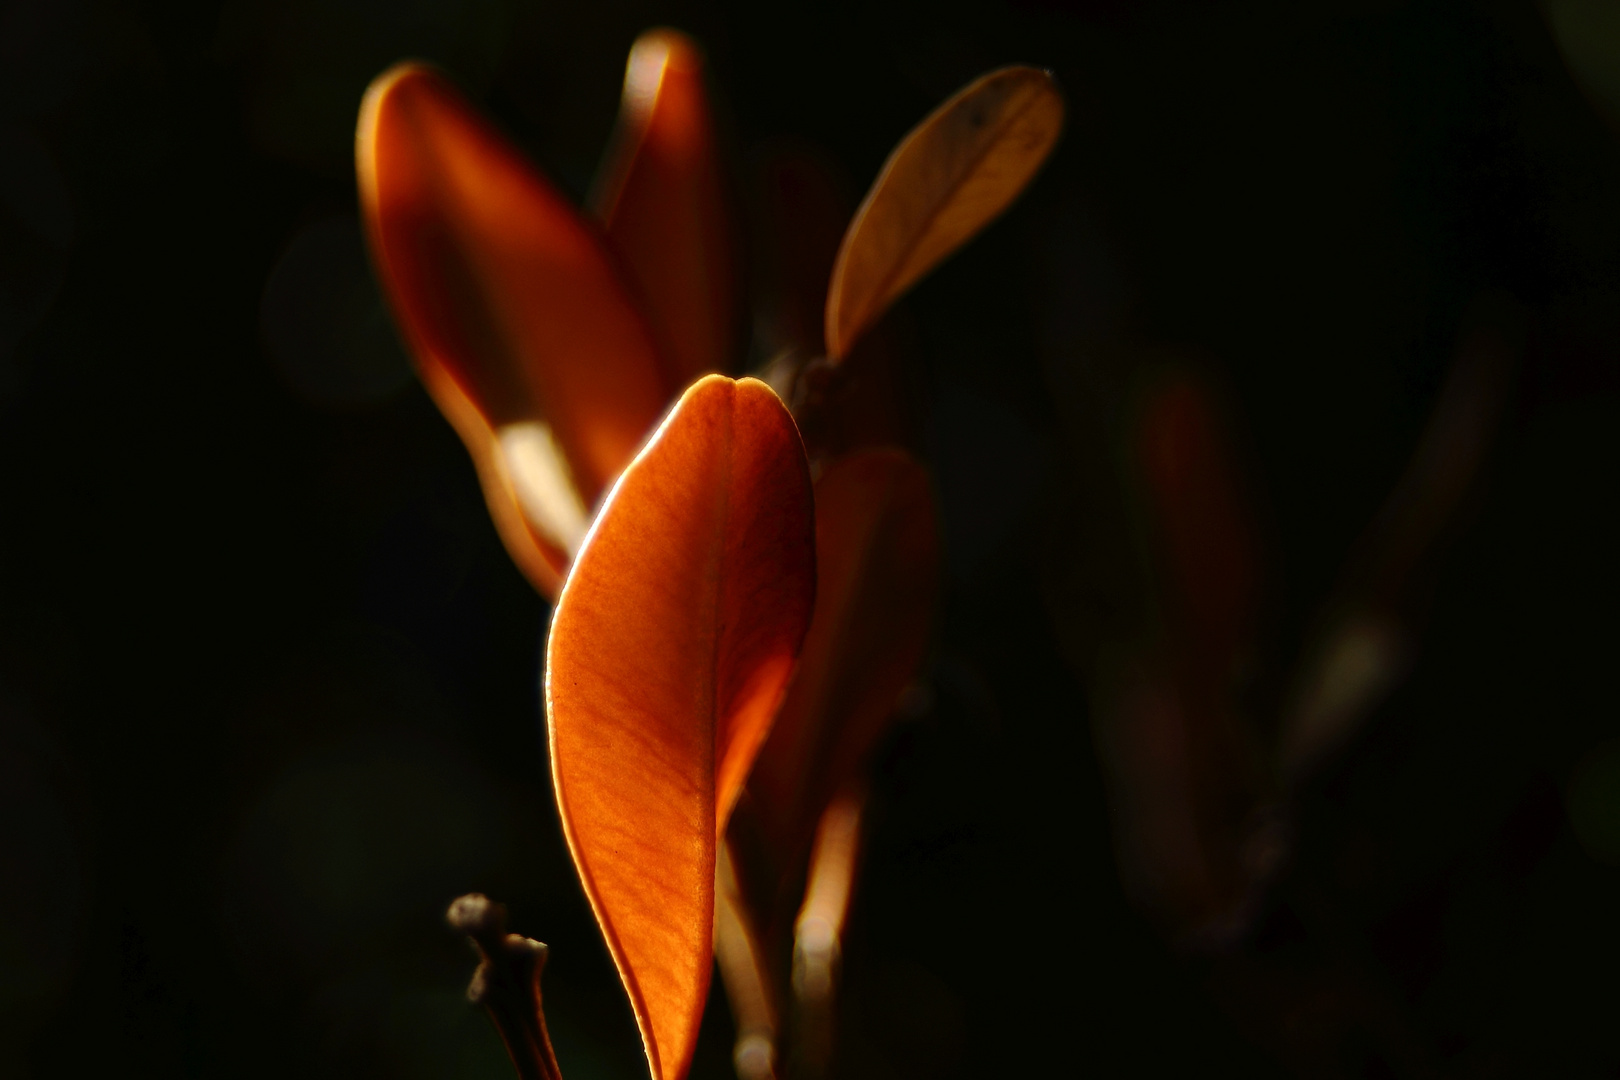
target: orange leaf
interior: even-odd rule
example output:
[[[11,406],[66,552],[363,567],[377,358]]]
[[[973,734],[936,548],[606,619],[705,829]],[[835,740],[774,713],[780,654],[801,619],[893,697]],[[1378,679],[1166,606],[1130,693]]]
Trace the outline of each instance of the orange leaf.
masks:
[[[702,373],[728,368],[734,359],[738,329],[736,252],[710,106],[705,90],[703,59],[694,42],[673,30],[645,32],[633,46],[627,67],[618,133],[593,203],[662,337],[669,361],[668,392],[672,397]]]
[[[419,65],[403,64],[377,78],[366,93],[357,130],[356,160],[362,209],[377,269],[426,386],[471,450],[508,549],[541,588],[548,588],[580,539],[591,507],[639,446],[667,402],[654,342],[601,240],[558,192],[467,104],[442,75]]]
[[[830,359],[842,359],[858,336],[902,293],[1005,209],[1026,186],[1055,143],[1063,124],[1064,106],[1049,73],[1015,65],[987,74],[954,95],[907,135],[894,150],[849,227],[833,272],[826,310],[826,342]]]
[[[546,697],[555,788],[571,852],[635,1009],[655,1080],[679,1080],[689,1064],[712,966],[716,841],[784,692],[809,620],[815,587],[813,505],[807,466],[793,421],[773,392],[757,380],[709,376],[689,389],[610,494],[579,554],[555,610],[547,652]]]
[[[586,511],[573,487],[550,434],[549,426],[539,421],[520,421],[494,429],[456,383],[439,368],[419,363],[424,381],[439,408],[459,434],[473,460],[491,517],[506,550],[534,588],[554,600],[588,523]]]
[[[810,840],[826,804],[857,772],[893,717],[902,692],[915,675],[929,639],[940,565],[934,502],[927,471],[904,451],[884,448],[859,451],[839,460],[815,483],[818,592],[798,671],[748,782],[752,808],[778,857],[795,861]]]

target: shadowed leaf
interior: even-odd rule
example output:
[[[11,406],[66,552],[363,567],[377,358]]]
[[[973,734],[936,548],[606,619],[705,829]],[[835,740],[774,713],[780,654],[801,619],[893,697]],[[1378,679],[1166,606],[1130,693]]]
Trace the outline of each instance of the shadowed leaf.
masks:
[[[852,222],[835,265],[827,302],[825,335],[829,356],[836,361],[846,355],[857,338],[897,297],[1000,213],[1021,192],[1054,145],[1063,125],[1064,105],[1049,74],[1037,69],[1016,65],[985,75],[945,102],[897,145]]]
[[[844,361],[836,365],[821,358],[791,369],[781,362],[773,373],[789,374],[794,414],[812,463],[821,465],[868,447],[916,447],[920,440],[918,413],[925,407],[918,398],[919,373],[902,312],[892,312],[862,335]]]
[[[1215,407],[1202,387],[1191,378],[1177,376],[1151,396],[1143,417],[1140,448],[1143,474],[1166,576],[1168,597],[1185,661],[1197,667],[1196,678],[1230,688],[1236,666],[1251,648],[1260,584],[1253,531]]]
[[[626,72],[618,133],[593,203],[611,242],[639,290],[671,366],[665,377],[671,397],[703,373],[729,368],[734,358],[738,325],[736,252],[700,52],[690,39],[669,29],[644,33],[632,48]]]
[[[815,586],[813,508],[807,466],[793,422],[773,392],[757,380],[709,376],[690,388],[611,493],[580,552],[556,608],[547,651],[546,698],[555,789],[572,854],[636,1011],[655,1080],[679,1080],[689,1063],[711,972],[716,839],[782,697],[808,624]]]
[[[473,111],[442,75],[421,66],[405,63],[380,76],[366,93],[356,136],[356,162],[362,210],[375,264],[426,386],[474,455],[492,512],[512,555],[538,587],[549,592],[583,534],[590,508],[639,446],[667,402],[656,349],[600,238],[550,184]]]
[[[1196,940],[1220,941],[1239,927],[1257,868],[1253,836],[1260,801],[1259,748],[1239,693],[1255,656],[1260,587],[1258,545],[1235,461],[1213,396],[1195,379],[1178,373],[1153,392],[1142,416],[1138,450],[1157,559],[1171,688],[1146,681],[1116,703],[1126,728],[1117,744],[1138,798],[1127,827],[1144,849],[1129,856],[1152,867],[1141,879],[1153,882],[1150,902]]]
[[[940,566],[935,509],[927,472],[905,452],[893,449],[870,449],[849,455],[832,466],[816,483],[818,589],[815,612],[796,674],[748,783],[750,812],[775,856],[793,866],[803,857],[827,802],[856,774],[893,717],[902,692],[915,676],[928,642]]]

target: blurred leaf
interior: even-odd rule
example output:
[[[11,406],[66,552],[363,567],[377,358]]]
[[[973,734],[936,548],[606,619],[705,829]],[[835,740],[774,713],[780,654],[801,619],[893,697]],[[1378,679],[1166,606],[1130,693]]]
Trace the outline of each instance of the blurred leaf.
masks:
[[[896,449],[871,449],[850,454],[829,468],[815,484],[818,587],[814,614],[792,685],[748,779],[749,811],[774,858],[794,867],[801,864],[819,821],[832,796],[853,779],[895,715],[900,696],[915,677],[929,639],[941,565],[936,510],[928,472],[908,454]],[[796,909],[799,897],[792,888],[782,900]],[[778,911],[773,923],[793,915]]]
[[[1511,394],[1522,343],[1522,311],[1510,298],[1500,297],[1479,301],[1478,324],[1462,334],[1440,395],[1401,478],[1362,537],[1327,608],[1324,626],[1300,663],[1291,704],[1279,733],[1279,763],[1288,781],[1298,783],[1362,723],[1409,667],[1418,636],[1413,629],[1432,565],[1477,484]]]
[[[1610,0],[1543,0],[1543,7],[1554,38],[1574,78],[1589,94],[1612,122],[1620,123],[1620,8]]]
[[[644,33],[632,48],[626,72],[618,132],[592,202],[643,301],[671,365],[667,378],[673,394],[706,372],[730,369],[736,360],[738,334],[738,259],[700,51],[690,39],[669,29]]]
[[[1235,463],[1208,391],[1190,377],[1179,374],[1154,391],[1144,411],[1139,448],[1142,472],[1166,579],[1166,598],[1179,640],[1175,648],[1190,677],[1209,685],[1199,693],[1229,693],[1240,666],[1252,651],[1261,577],[1251,514],[1244,502]]]
[[[559,193],[465,102],[444,77],[422,66],[401,65],[378,77],[366,95],[357,132],[356,152],[361,201],[375,262],[428,390],[461,435],[477,463],[492,514],[515,561],[542,592],[552,592],[570,553],[582,537],[590,509],[640,445],[672,392],[649,331],[600,239]]]
[[[1006,208],[1028,183],[1055,143],[1063,124],[1064,106],[1049,73],[1017,65],[985,75],[948,100],[903,139],[890,156],[847,232],[833,272],[826,310],[826,342],[829,356],[837,361],[897,297]]]
[[[815,583],[812,493],[802,448],[788,412],[768,386],[711,375],[690,388],[608,497],[556,606],[547,653],[546,697],[555,788],[572,854],[633,1004],[655,1079],[679,1080],[690,1062],[711,970],[717,837],[779,704],[810,619]]]
[[[1150,558],[1158,583],[1152,609],[1161,628],[1141,649],[1135,669],[1104,693],[1099,717],[1110,733],[1102,741],[1115,776],[1116,816],[1123,865],[1141,899],[1182,939],[1218,944],[1242,926],[1252,886],[1270,867],[1271,856],[1257,827],[1264,824],[1262,754],[1242,693],[1254,661],[1261,581],[1256,533],[1236,460],[1215,396],[1193,374],[1177,370],[1153,387],[1145,400],[1133,449],[1149,526]]]

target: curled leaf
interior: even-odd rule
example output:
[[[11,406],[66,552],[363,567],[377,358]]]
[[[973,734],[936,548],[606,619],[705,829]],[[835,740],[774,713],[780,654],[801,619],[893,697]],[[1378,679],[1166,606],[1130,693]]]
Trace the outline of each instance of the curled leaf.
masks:
[[[584,537],[588,513],[576,492],[549,425],[540,419],[521,420],[494,428],[457,383],[439,366],[420,359],[417,366],[434,401],[460,436],[473,461],[493,522],[506,550],[526,578],[541,594],[554,599],[561,586],[574,552]]]
[[[474,455],[492,512],[515,558],[542,590],[552,588],[597,498],[633,455],[667,402],[657,348],[600,238],[557,191],[469,106],[443,76],[421,65],[401,64],[380,76],[367,91],[357,128],[356,159],[360,199],[373,259],[424,383]]]
[[[701,374],[730,366],[738,332],[737,257],[710,104],[704,86],[704,65],[699,49],[688,37],[668,29],[645,32],[634,44],[627,65],[618,133],[593,204],[612,244],[644,300],[671,367],[665,376],[671,397]]]
[[[1065,107],[1050,75],[1033,67],[1013,66],[987,74],[954,95],[907,135],[892,153],[847,232],[833,272],[826,310],[826,342],[830,359],[845,357],[855,340],[902,293],[1000,213],[1021,193],[1054,145],[1061,130]]]
[[[690,388],[611,492],[579,554],[555,610],[547,651],[546,702],[555,790],[572,855],[635,1009],[655,1080],[679,1080],[689,1064],[711,972],[717,837],[782,697],[808,624],[815,587],[813,508],[807,465],[793,422],[773,392],[757,380],[709,376]]]
[[[882,447],[852,453],[828,468],[815,485],[818,581],[815,609],[798,670],[749,780],[750,808],[771,851],[791,864],[804,855],[827,803],[858,771],[895,714],[902,693],[915,676],[927,646],[937,586],[939,555],[935,508],[927,471],[904,451]]]

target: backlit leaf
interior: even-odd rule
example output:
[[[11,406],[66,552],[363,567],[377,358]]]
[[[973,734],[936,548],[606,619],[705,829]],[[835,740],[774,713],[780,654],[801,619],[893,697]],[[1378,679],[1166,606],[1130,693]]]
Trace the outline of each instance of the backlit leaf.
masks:
[[[360,199],[374,261],[425,385],[470,448],[507,547],[537,586],[549,591],[582,535],[591,507],[631,457],[664,408],[667,396],[652,335],[632,302],[601,239],[559,193],[436,72],[406,63],[380,76],[367,91],[357,130],[356,159]]]
[[[855,340],[903,292],[1001,212],[1022,191],[1054,145],[1062,127],[1065,107],[1049,73],[1016,65],[987,74],[950,98],[908,135],[892,153],[847,232],[833,274],[826,310],[826,342],[830,358],[845,357]]]
[[[546,694],[554,783],[571,852],[636,1011],[655,1080],[679,1080],[689,1063],[711,974],[716,840],[782,697],[808,624],[816,584],[812,495],[802,446],[787,410],[767,385],[710,375],[689,389],[610,494],[578,556],[556,607],[547,652]]]
[[[734,358],[738,328],[737,260],[711,110],[704,86],[704,64],[697,46],[683,35],[668,29],[645,32],[634,45],[627,66],[618,132],[593,204],[642,299],[669,361],[668,390],[672,397],[702,373],[729,368]]]

